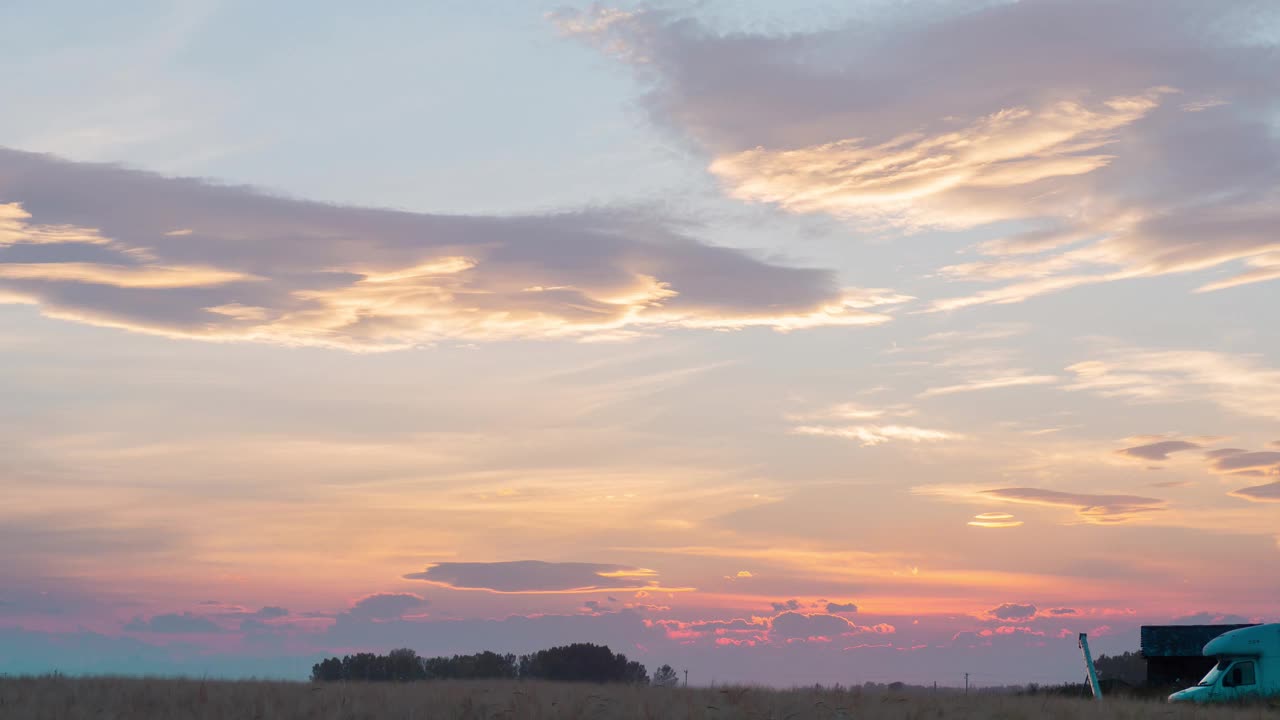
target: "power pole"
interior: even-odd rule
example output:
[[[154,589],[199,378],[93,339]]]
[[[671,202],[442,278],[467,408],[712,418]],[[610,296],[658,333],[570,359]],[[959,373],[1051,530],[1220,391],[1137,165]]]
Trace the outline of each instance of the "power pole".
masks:
[[[688,673],[689,673],[688,669],[684,669],[684,677],[685,675],[684,683],[684,687],[687,688],[688,686]]]
[[[967,671],[965,674],[965,694],[968,694],[969,690],[969,674]]]

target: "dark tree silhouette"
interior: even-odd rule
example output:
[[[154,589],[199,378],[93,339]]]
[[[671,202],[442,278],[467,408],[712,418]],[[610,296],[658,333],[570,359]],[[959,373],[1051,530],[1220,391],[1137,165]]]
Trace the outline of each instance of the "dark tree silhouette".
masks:
[[[655,686],[664,687],[674,687],[678,686],[679,680],[676,671],[668,664],[664,664],[655,670],[652,679],[651,684]]]
[[[1101,679],[1121,681],[1129,685],[1137,686],[1146,683],[1147,660],[1138,651],[1127,651],[1122,654],[1113,656],[1099,655],[1095,660],[1095,666]]]
[[[518,677],[517,657],[511,654],[501,655],[488,651],[473,655],[430,658],[423,661],[426,677],[430,679],[497,679],[506,678],[513,679]]]
[[[552,648],[521,657],[520,665],[520,678],[541,679],[557,681],[648,683],[648,675],[644,666],[636,661],[628,661],[625,655],[613,653],[608,647],[585,643],[578,643],[570,645]]]
[[[644,665],[621,654],[614,654],[608,647],[588,644],[576,644],[545,650],[518,658],[512,654],[500,654],[488,651],[472,655],[456,655],[449,657],[422,658],[412,649],[397,649],[384,656],[365,653],[325,659],[312,667],[312,680],[316,682],[352,681],[371,682],[407,681],[435,679],[540,679],[566,681],[649,683],[648,675]]]

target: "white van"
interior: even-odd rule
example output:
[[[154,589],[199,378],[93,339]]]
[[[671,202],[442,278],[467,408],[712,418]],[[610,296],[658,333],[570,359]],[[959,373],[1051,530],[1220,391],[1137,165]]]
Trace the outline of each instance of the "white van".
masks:
[[[1169,696],[1169,701],[1222,702],[1280,694],[1280,622],[1229,631],[1209,641],[1203,649],[1203,655],[1216,657],[1219,661],[1196,686],[1179,691]]]

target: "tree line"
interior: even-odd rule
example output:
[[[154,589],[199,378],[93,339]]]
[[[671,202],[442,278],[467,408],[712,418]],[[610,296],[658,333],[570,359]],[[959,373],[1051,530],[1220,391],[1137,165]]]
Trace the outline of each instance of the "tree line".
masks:
[[[396,649],[385,655],[366,653],[328,658],[312,666],[312,681],[319,682],[358,681],[383,682],[454,679],[529,679],[574,682],[649,684],[672,687],[677,684],[676,672],[668,665],[657,668],[652,681],[644,665],[608,648],[588,643],[577,643],[519,656],[486,651],[476,654],[422,658],[412,649]]]

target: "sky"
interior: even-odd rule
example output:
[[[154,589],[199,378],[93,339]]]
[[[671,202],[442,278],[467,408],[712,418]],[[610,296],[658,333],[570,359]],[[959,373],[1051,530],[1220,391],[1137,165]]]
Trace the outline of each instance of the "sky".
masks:
[[[0,618],[0,672],[153,673],[303,679],[323,656],[408,646],[425,655],[529,651],[571,642],[601,642],[650,666],[688,668],[690,683],[843,684],[899,681],[947,685],[1079,681],[1078,632],[1088,632],[1096,653],[1136,649],[1141,624],[1280,620],[1280,331],[1280,8],[1271,2],[1097,0],[604,3],[280,2],[50,3],[16,0],[0,10],[10,31],[0,49]]]

